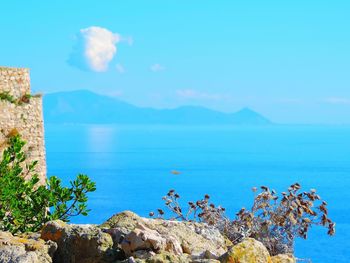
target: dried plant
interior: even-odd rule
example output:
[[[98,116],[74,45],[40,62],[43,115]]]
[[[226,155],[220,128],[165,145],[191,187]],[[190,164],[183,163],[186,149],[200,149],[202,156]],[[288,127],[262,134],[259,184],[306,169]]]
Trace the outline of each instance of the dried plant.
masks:
[[[287,192],[282,192],[280,197],[274,191],[262,185],[261,192],[255,196],[254,203],[250,211],[243,208],[237,213],[237,218],[232,222],[250,231],[249,236],[261,241],[268,249],[272,255],[289,252],[293,253],[294,241],[296,237],[300,237],[306,240],[308,230],[314,225],[320,225],[326,227],[329,235],[335,235],[335,223],[328,218],[328,214],[327,203],[321,199],[314,189],[307,192],[300,192],[301,186],[297,182],[288,188]],[[253,188],[253,192],[257,192],[257,188]]]
[[[214,204],[209,202],[210,197],[207,193],[203,199],[198,200],[194,202],[188,202],[188,205],[185,209],[181,207],[179,200],[181,196],[174,190],[170,190],[167,195],[162,198],[164,200],[166,208],[171,212],[171,216],[167,218],[170,220],[176,220],[194,222],[202,222],[215,227],[220,230],[220,232],[226,236],[235,244],[240,242],[244,237],[248,236],[248,231],[242,228],[243,224],[239,225],[230,220],[225,214],[226,209],[221,206],[217,206]],[[156,213],[151,211],[149,214],[151,217],[155,217],[163,219],[165,218],[165,210],[158,208]]]
[[[263,186],[260,193],[255,195],[253,206],[250,210],[243,208],[236,214],[236,218],[231,221],[225,214],[225,208],[209,203],[210,197],[206,194],[204,198],[195,202],[188,202],[188,207],[184,210],[179,203],[180,195],[171,189],[163,198],[165,205],[173,216],[168,219],[186,221],[193,221],[206,223],[217,228],[235,244],[239,242],[246,237],[252,237],[262,242],[267,248],[272,256],[282,253],[292,253],[294,245],[295,238],[300,237],[306,240],[308,230],[314,225],[320,225],[326,227],[329,235],[335,235],[335,223],[328,218],[327,202],[321,200],[320,196],[316,194],[316,190],[313,189],[308,192],[299,192],[301,187],[297,182],[288,188],[287,192],[282,192],[279,197],[275,191]],[[149,216],[153,217],[164,218],[165,214],[164,210],[158,208],[157,213],[151,212]],[[256,193],[258,189],[254,187],[252,190]]]
[[[170,190],[167,195],[162,198],[165,202],[165,206],[172,212],[172,216],[168,219],[172,220],[191,221],[204,222],[210,225],[217,225],[219,221],[222,221],[225,217],[224,213],[226,209],[218,205],[217,207],[213,204],[209,202],[210,196],[206,194],[203,199],[199,200],[195,202],[188,202],[188,206],[187,209],[183,209],[179,203],[180,195],[173,190]],[[165,212],[161,209],[157,209],[158,218],[164,218]],[[151,211],[150,216],[155,216],[155,213]]]

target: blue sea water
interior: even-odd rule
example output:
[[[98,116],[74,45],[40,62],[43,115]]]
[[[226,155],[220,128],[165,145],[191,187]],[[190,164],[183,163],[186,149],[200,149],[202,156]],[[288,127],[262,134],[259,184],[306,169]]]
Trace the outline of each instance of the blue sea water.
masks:
[[[229,215],[233,216],[242,207],[250,207],[253,199],[251,187],[265,185],[283,192],[291,183],[298,182],[306,189],[316,188],[321,197],[329,203],[329,215],[337,224],[337,234],[333,237],[326,236],[326,229],[316,227],[312,229],[307,240],[298,240],[296,244],[296,255],[300,258],[308,258],[317,263],[330,262],[350,262],[350,127],[304,126],[237,127],[219,126],[214,127],[152,126],[142,126],[46,125],[46,138],[48,174],[60,176],[66,183],[80,173],[88,174],[97,184],[97,191],[90,195],[89,206],[92,210],[88,217],[73,218],[73,222],[82,223],[101,223],[115,213],[125,210],[131,210],[145,217],[151,211],[163,206],[161,198],[170,189],[176,189],[180,194],[183,201],[198,200],[205,194],[209,194],[215,204],[220,204],[226,208]],[[179,175],[171,174],[172,169],[180,171]]]

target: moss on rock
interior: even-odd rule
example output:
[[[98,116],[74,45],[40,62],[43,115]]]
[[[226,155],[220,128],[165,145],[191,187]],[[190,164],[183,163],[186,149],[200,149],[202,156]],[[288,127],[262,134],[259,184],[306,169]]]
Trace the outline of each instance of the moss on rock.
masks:
[[[233,247],[225,254],[220,258],[220,262],[225,263],[272,263],[271,257],[270,257],[269,253],[264,245],[260,242],[256,240],[251,238],[247,238],[242,242],[238,244]]]

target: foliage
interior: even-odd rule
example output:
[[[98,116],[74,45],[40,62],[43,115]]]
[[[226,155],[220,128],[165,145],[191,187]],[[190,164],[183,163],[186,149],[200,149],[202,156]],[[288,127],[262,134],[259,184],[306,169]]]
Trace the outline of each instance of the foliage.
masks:
[[[87,200],[87,193],[95,191],[95,183],[91,181],[87,175],[79,174],[75,180],[70,183],[70,187],[63,187],[60,179],[54,176],[49,179],[46,186],[40,185],[38,176],[35,172],[37,161],[25,165],[26,156],[22,149],[25,143],[18,134],[9,138],[8,148],[4,150],[0,166],[0,230],[9,231],[13,233],[39,230],[44,223],[51,220],[60,219],[68,222],[71,216],[83,215],[87,215],[89,211],[86,204]]]
[[[320,196],[316,194],[316,190],[313,189],[308,192],[299,192],[301,187],[297,182],[289,187],[287,192],[282,192],[280,197],[274,191],[262,185],[261,192],[255,196],[253,205],[250,210],[243,208],[237,213],[235,220],[230,220],[225,214],[225,208],[209,203],[209,195],[205,195],[204,199],[199,200],[195,202],[189,202],[187,210],[182,208],[179,201],[180,197],[174,190],[170,190],[163,198],[165,205],[173,215],[171,219],[175,220],[204,222],[217,228],[235,244],[240,242],[244,237],[252,237],[262,242],[267,248],[272,256],[282,253],[293,252],[294,242],[295,238],[300,237],[306,240],[308,230],[314,225],[320,225],[328,228],[328,235],[335,235],[335,223],[328,218],[327,202],[321,200]],[[158,209],[158,217],[163,218],[165,214],[164,210]],[[151,212],[149,216],[155,216],[155,212]],[[258,188],[253,187],[253,191],[256,192]]]
[[[25,94],[18,99],[16,99],[8,92],[0,92],[0,100],[7,101],[13,104],[20,105],[29,103],[31,98],[36,97],[42,96],[38,94],[38,95]]]
[[[11,95],[10,96],[9,92],[1,92],[0,95],[0,100],[8,101],[8,102],[12,103],[16,103],[16,102],[15,98]]]

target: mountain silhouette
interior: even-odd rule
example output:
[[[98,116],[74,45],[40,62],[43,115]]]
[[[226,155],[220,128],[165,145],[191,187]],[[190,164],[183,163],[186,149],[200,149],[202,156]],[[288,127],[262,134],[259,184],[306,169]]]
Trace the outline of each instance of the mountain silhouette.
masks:
[[[138,107],[115,98],[98,94],[85,90],[77,90],[79,91],[59,92],[44,95],[44,119],[46,123],[68,123],[91,124],[172,124],[207,125],[214,124],[231,125],[267,125],[272,123],[269,120],[260,114],[248,108],[246,108],[234,113],[225,113],[198,106],[183,106],[172,109],[158,109]]]

